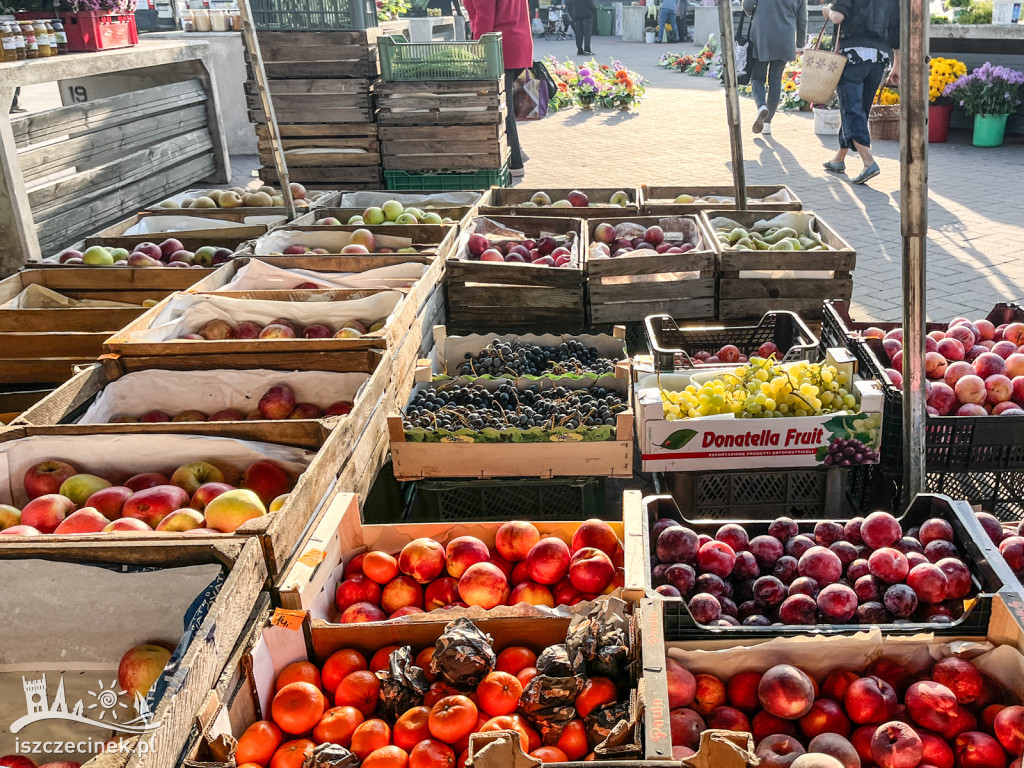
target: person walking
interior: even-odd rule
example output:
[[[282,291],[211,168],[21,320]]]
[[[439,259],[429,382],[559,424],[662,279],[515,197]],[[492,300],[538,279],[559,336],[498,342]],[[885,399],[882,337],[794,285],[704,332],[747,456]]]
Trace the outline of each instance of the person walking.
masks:
[[[794,60],[803,48],[807,33],[807,0],[743,0],[743,10],[751,19],[750,39],[751,43],[751,90],[758,112],[752,127],[753,133],[771,135],[771,122],[777,110],[781,97],[783,72],[788,61]]]
[[[863,164],[862,172],[851,181],[856,184],[863,184],[880,174],[880,169],[872,154],[868,118],[872,103],[887,68],[892,67],[890,82],[897,83],[899,68],[900,19],[899,0],[839,0],[823,9],[824,17],[837,25],[839,32],[839,52],[848,58],[837,87],[841,118],[839,137],[840,148],[833,159],[824,163],[826,170],[836,173],[845,173],[845,159],[850,149],[857,151]]]
[[[673,43],[677,42],[677,14],[678,0],[662,0],[659,10],[658,21],[657,40],[661,43],[669,42]],[[671,35],[670,39],[666,39],[667,30],[666,25],[671,25]]]
[[[518,76],[533,65],[533,45],[528,0],[463,0],[469,16],[473,38],[478,39],[485,33],[500,32],[502,36],[502,46],[504,61],[504,82],[506,101],[506,138],[510,151],[510,170],[512,176],[518,178],[524,176],[524,162],[528,157],[519,144],[514,105],[514,84]]]
[[[570,4],[573,28],[574,28],[578,56],[587,55],[592,55],[591,46],[591,40],[597,12],[595,0],[571,0]]]

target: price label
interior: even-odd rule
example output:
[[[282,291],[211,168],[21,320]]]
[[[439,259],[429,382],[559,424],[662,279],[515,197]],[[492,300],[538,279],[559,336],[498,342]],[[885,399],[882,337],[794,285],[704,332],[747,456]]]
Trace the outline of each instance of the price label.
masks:
[[[271,625],[295,631],[300,630],[306,615],[304,611],[280,609],[276,609],[271,618]]]
[[[326,553],[324,550],[314,549],[309,549],[297,560],[301,563],[311,568],[314,568],[320,564],[326,557]]]

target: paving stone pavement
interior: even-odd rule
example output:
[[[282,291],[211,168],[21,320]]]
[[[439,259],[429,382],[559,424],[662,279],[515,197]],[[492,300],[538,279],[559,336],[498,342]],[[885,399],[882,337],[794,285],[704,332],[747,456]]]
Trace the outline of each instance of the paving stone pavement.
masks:
[[[623,43],[616,38],[594,37],[593,48],[598,61],[619,60],[648,79],[647,97],[636,113],[566,110],[536,122],[519,123],[520,138],[530,157],[521,185],[533,187],[712,184],[732,184],[724,91],[716,81],[658,68],[658,58],[667,51],[696,52],[694,45],[652,45]],[[1024,137],[1011,137],[1001,149],[972,148],[968,130],[953,131],[950,143],[929,145],[929,234],[927,272],[927,307],[929,319],[940,321],[962,314],[984,316],[997,301],[1024,299]],[[865,186],[853,186],[848,180],[859,171],[859,159],[849,157],[850,176],[832,176],[821,167],[838,146],[835,138],[814,135],[812,114],[780,112],[774,120],[772,137],[754,136],[749,127],[754,117],[753,100],[741,97],[744,154],[748,184],[784,183],[852,244],[858,253],[851,312],[856,320],[899,321],[902,314],[898,142],[876,140],[874,148],[882,174]],[[535,59],[551,54],[565,58],[575,53],[575,42],[536,41]]]

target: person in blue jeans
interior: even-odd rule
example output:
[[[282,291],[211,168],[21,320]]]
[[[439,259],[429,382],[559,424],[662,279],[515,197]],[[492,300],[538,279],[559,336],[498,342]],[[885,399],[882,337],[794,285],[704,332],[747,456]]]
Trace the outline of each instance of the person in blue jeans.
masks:
[[[662,0],[659,11],[657,37],[659,41],[663,43],[670,42],[677,42],[676,29],[676,13],[678,0]],[[666,24],[672,25],[671,34],[671,38],[666,41]]]
[[[823,15],[839,27],[839,52],[848,58],[837,87],[841,116],[839,139],[840,148],[833,159],[824,163],[826,170],[836,173],[845,173],[845,159],[850,149],[857,151],[863,164],[863,171],[851,181],[856,184],[863,184],[880,174],[880,169],[872,154],[868,118],[872,103],[887,68],[893,67],[889,82],[897,83],[899,68],[899,0],[838,0],[823,8]]]

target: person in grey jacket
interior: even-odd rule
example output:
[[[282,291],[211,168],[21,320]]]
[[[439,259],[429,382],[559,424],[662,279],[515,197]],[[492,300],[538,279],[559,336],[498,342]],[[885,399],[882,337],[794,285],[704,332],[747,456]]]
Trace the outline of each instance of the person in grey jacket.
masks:
[[[758,109],[757,116],[752,127],[753,132],[770,136],[771,124],[781,98],[782,76],[786,64],[802,52],[807,32],[807,0],[743,0],[743,8],[747,16],[752,17],[750,34],[752,62],[751,71],[751,91]]]

